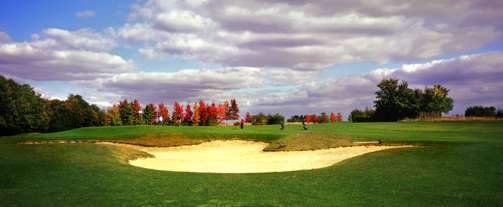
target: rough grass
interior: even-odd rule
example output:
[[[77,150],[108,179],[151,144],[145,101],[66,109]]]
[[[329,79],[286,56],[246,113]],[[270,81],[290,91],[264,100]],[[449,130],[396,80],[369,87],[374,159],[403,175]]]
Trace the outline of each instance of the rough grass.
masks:
[[[351,139],[352,138],[325,134],[327,133],[318,133],[310,132],[306,133],[299,133],[288,136],[272,142],[263,151],[300,151],[321,149],[325,149],[330,148],[352,146],[353,144]]]
[[[279,126],[247,127],[243,131],[236,127],[209,127],[201,129],[166,127],[139,127],[87,128],[51,134],[34,134],[0,138],[0,206],[503,206],[503,122],[412,122],[408,123],[348,123],[310,126],[308,131],[304,132],[301,127],[287,126],[286,130],[279,130]],[[331,167],[315,170],[279,173],[249,174],[225,174],[179,173],[144,169],[128,165],[126,160],[139,156],[148,156],[133,149],[110,145],[87,144],[83,143],[30,145],[12,144],[20,141],[35,140],[132,140],[153,133],[157,135],[184,134],[190,139],[208,139],[217,137],[259,140],[271,142],[301,133],[319,133],[337,137],[350,137],[354,140],[382,140],[386,143],[420,143],[425,147],[391,150],[372,153],[348,160]]]

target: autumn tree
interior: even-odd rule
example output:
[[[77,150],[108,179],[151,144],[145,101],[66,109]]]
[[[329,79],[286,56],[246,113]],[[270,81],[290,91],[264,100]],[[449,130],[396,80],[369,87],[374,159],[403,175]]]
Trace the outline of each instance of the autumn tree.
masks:
[[[198,104],[196,103],[198,102],[194,103],[194,112],[192,121],[193,125],[199,125],[200,121],[200,108]]]
[[[245,122],[250,123],[252,122],[252,117],[250,113],[251,112],[246,112],[245,121]]]
[[[330,115],[330,122],[333,123],[336,121],[336,117],[334,113],[332,112]]]
[[[169,114],[167,106],[163,103],[161,102],[159,105],[159,114],[161,118],[163,123],[168,123],[169,121]]]
[[[319,119],[319,123],[328,123],[329,121],[329,116],[324,112],[320,114]]]
[[[240,118],[239,115],[239,108],[236,100],[235,99],[231,99],[231,102],[228,110],[229,112],[229,120],[238,120]]]
[[[336,121],[338,122],[342,122],[343,118],[342,114],[338,112],[336,116]]]
[[[133,124],[142,124],[143,122],[143,118],[141,112],[142,114],[142,107],[139,101],[135,99],[131,105],[133,113]]]
[[[181,105],[176,101],[174,103],[173,110],[174,110],[172,114],[172,122],[177,125],[179,125],[182,120],[181,121],[183,114],[183,106]]]
[[[212,103],[212,104],[208,106],[208,125],[213,126],[218,124],[218,111],[217,107],[215,103]]]
[[[208,124],[208,120],[209,116],[208,112],[208,108],[205,104],[203,100],[200,100],[199,105],[200,126],[207,126]]]
[[[308,124],[311,122],[312,118],[313,117],[309,114],[307,114],[306,116],[305,114],[304,121],[307,125]]]
[[[115,104],[112,107],[106,111],[105,118],[105,125],[108,126],[118,126],[122,125],[122,121],[120,117],[120,110],[119,105]]]
[[[219,104],[217,107],[217,117],[219,124],[223,124],[225,122],[226,118],[226,111],[225,104]]]
[[[225,120],[231,120],[232,115],[231,114],[230,112],[232,112],[228,109],[230,109],[229,103],[226,99],[223,104],[224,106],[225,113],[224,117],[225,115]]]
[[[190,104],[187,104],[183,118],[183,122],[188,125],[192,125],[193,124],[192,119],[193,114]]]
[[[314,123],[318,123],[319,122],[319,118],[316,114],[312,114],[311,122],[312,121]]]

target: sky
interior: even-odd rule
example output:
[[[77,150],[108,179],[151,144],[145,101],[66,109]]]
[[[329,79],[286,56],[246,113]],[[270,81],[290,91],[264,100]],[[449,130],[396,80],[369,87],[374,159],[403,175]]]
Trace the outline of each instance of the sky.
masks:
[[[234,98],[238,100],[242,112],[282,113],[286,115],[327,112],[341,112],[346,115],[354,108],[372,107],[377,83],[384,78],[398,78],[408,82],[411,87],[418,88],[440,84],[450,89],[449,95],[456,101],[451,114],[462,114],[467,106],[480,105],[503,107],[503,0],[440,0],[434,1],[412,0],[327,0],[311,1],[297,0],[257,1],[241,0],[130,0],[112,1],[90,0],[59,0],[37,1],[1,0],[0,5],[0,74],[22,83],[28,83],[45,98],[65,99],[69,94],[80,94],[88,101],[106,109],[123,98],[140,100],[143,104],[178,101],[184,103],[192,103],[200,99],[218,102]]]

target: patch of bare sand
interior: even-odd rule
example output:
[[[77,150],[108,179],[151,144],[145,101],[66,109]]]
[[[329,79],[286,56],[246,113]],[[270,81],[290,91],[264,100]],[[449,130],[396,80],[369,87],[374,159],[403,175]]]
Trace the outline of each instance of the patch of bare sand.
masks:
[[[269,143],[233,140],[234,141],[214,141],[203,143],[198,145],[174,147],[135,147],[136,149],[144,151],[155,156],[152,158],[142,158],[128,161],[130,164],[139,167],[160,170],[186,172],[223,173],[254,173],[277,172],[304,170],[321,168],[330,166],[347,159],[364,154],[377,151],[398,148],[411,147],[410,145],[392,146],[377,145],[375,146],[363,146],[341,147],[321,150],[305,151],[265,152],[263,150]]]

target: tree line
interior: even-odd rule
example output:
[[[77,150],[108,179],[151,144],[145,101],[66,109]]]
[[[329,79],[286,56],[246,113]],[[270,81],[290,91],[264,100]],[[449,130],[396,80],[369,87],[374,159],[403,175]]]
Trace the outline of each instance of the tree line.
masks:
[[[503,109],[498,109],[497,111],[496,107],[492,106],[484,107],[486,106],[470,106],[472,107],[468,107],[465,111],[465,117],[496,117],[500,118],[503,117]]]
[[[178,126],[182,125],[193,126],[210,126],[222,124],[227,120],[237,120],[240,118],[239,111],[239,107],[235,99],[220,104],[212,103],[206,103],[202,100],[193,104],[188,104],[185,106],[176,101],[173,103],[172,112],[165,103],[156,104],[150,103],[143,107],[137,99],[130,102],[126,99],[125,99],[107,110],[104,117],[104,125],[108,126],[139,125],[143,124],[150,125],[160,124],[161,125],[174,125]]]
[[[411,89],[406,81],[400,81],[397,79],[384,79],[377,85],[379,90],[375,92],[376,96],[376,100],[374,102],[374,109],[367,108],[363,110],[357,109],[353,110],[350,114],[349,119],[354,122],[373,121],[396,121],[408,118],[412,119],[426,117],[440,117],[442,113],[445,113],[451,111],[453,107],[453,99],[448,96],[449,89],[437,84],[432,87],[425,87],[423,90],[419,89]]]
[[[318,115],[316,114],[296,115],[291,116],[287,121],[290,122],[304,122],[308,124],[311,123],[327,123],[331,122],[332,123],[337,122],[341,122],[343,121],[343,117],[341,113],[336,113],[335,115],[332,111],[329,116],[326,112],[323,112]]]
[[[0,135],[8,135],[27,132],[36,132],[57,131],[88,126],[99,126],[103,124],[104,113],[95,105],[88,104],[80,95],[70,95],[67,100],[63,101],[59,100],[51,100],[45,99],[35,92],[32,87],[27,84],[19,84],[12,80],[0,75]]]
[[[237,120],[240,118],[239,113],[239,107],[237,102],[234,98],[221,104],[211,103],[206,103],[202,100],[192,105],[188,104],[185,106],[175,101],[173,105],[173,111],[170,113],[168,106],[163,103],[157,105],[150,103],[143,107],[137,99],[130,102],[126,99],[114,105],[107,110],[101,110],[97,105],[91,104],[84,100],[82,96],[70,94],[66,100],[61,100],[55,99],[51,100],[43,98],[33,90],[31,86],[27,84],[19,84],[12,80],[0,75],[0,135],[10,135],[19,133],[36,132],[49,132],[67,130],[80,127],[99,126],[113,126],[151,124],[176,125],[186,125],[209,126],[221,124],[228,120]]]

